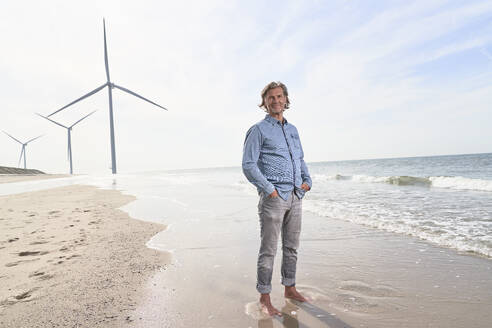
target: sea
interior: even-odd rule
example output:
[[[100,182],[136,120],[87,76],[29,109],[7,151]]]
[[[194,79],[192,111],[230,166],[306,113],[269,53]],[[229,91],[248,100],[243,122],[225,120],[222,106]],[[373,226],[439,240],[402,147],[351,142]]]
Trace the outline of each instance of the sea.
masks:
[[[347,220],[358,224],[396,233],[410,235],[438,245],[489,257],[492,257],[492,153],[478,154],[362,160],[314,163],[309,166],[314,182],[314,189],[304,203],[304,209],[330,219]]]
[[[308,165],[313,182],[313,187],[304,200],[303,209],[328,219],[349,221],[357,224],[395,233],[413,236],[437,245],[472,254],[492,257],[492,153],[476,154],[360,160],[316,162]],[[195,170],[175,171],[173,177],[182,183],[188,179],[188,183],[194,179],[219,184],[229,184],[251,194],[257,192],[244,177],[239,167]]]
[[[492,153],[358,160],[307,163],[313,182],[313,187],[303,200],[303,209],[330,220],[343,220],[385,231],[412,236],[436,245],[479,256],[492,257]],[[256,189],[245,179],[240,167],[213,168],[144,172],[94,176],[86,175],[50,180],[38,180],[0,185],[0,195],[31,191],[78,183],[92,184],[104,188],[119,189],[135,195],[142,201],[146,199],[173,199],[173,203],[186,203],[186,196],[172,190],[181,188],[189,193],[196,192],[199,198],[200,191],[212,186],[212,192],[222,193],[232,190],[256,196]],[[160,208],[156,213],[135,213],[142,217],[168,224],[167,219],[179,224],[179,219],[175,220],[166,208]],[[213,209],[220,205],[220,201],[216,204],[208,203]],[[193,203],[185,206],[193,208]]]

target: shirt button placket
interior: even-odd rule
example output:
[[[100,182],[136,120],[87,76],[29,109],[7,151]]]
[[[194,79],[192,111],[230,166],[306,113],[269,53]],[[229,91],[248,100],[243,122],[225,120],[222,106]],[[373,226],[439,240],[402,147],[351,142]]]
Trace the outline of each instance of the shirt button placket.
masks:
[[[294,162],[292,151],[289,143],[284,129],[284,125],[283,124],[281,125],[284,138],[285,139],[289,152],[293,169],[293,178],[294,192],[295,190],[295,174],[296,170],[295,161]]]

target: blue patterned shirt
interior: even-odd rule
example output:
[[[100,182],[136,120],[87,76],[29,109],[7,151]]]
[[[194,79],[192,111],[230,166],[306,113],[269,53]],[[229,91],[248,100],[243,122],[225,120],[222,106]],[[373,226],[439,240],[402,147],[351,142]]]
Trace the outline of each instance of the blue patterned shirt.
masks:
[[[257,187],[259,193],[263,192],[268,196],[276,189],[282,199],[287,200],[289,195],[293,190],[301,199],[304,195],[305,191],[299,187],[302,183],[306,183],[311,187],[312,181],[303,158],[304,154],[296,127],[288,122],[284,118],[284,124],[270,115],[266,115],[265,119],[255,124],[248,130],[244,143],[242,165],[243,173],[250,182]]]

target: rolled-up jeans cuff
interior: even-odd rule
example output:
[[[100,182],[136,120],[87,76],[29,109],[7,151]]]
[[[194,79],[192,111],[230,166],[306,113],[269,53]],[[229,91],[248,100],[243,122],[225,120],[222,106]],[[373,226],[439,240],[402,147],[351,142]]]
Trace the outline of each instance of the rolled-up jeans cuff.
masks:
[[[271,285],[263,285],[257,284],[256,287],[257,291],[261,294],[269,294],[271,293],[272,287]]]
[[[287,286],[285,287],[290,287],[295,286],[295,279],[293,278],[282,278],[282,285]]]

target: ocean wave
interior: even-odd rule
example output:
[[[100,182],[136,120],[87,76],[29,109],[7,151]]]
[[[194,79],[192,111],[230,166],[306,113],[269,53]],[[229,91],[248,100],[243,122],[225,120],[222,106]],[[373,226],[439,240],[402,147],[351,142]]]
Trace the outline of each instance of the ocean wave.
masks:
[[[348,180],[365,183],[384,183],[401,186],[405,186],[409,185],[418,186],[450,189],[463,190],[471,190],[492,192],[492,180],[477,179],[461,177],[460,176],[452,177],[441,176],[425,177],[401,176],[381,176],[381,177],[366,175],[357,175],[349,176],[337,174],[335,175],[314,174],[312,178],[316,181],[343,180]]]
[[[432,183],[433,188],[434,187],[464,190],[471,190],[488,191],[492,192],[492,180],[473,179],[469,178],[461,177],[447,177],[441,176],[439,177],[430,177],[429,179]]]
[[[312,200],[306,200],[303,204],[303,208],[308,211],[323,217],[327,217],[331,219],[339,219],[381,230],[408,235],[442,246],[456,249],[462,252],[468,252],[477,254],[492,258],[492,239],[488,234],[489,228],[486,221],[479,224],[475,222],[456,222],[442,221],[427,219],[417,220],[414,216],[403,213],[393,213],[385,209],[366,209],[361,212],[359,208],[355,209],[351,209],[350,204],[327,202]],[[470,233],[475,230],[479,232]]]

